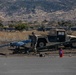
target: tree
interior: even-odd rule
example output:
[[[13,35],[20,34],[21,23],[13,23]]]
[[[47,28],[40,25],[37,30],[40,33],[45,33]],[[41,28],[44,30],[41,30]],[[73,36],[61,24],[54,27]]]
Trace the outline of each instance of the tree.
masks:
[[[44,23],[44,24],[48,22],[46,19],[41,22]]]
[[[3,25],[4,24],[0,23],[0,27],[3,27]]]
[[[10,27],[8,28],[12,28],[16,25],[12,24],[7,25]]]
[[[70,27],[74,24],[70,21],[65,21],[61,20],[63,21],[58,22],[59,27],[60,26]]]
[[[17,24],[15,27],[15,29],[21,31],[25,29],[28,29],[28,25],[25,23],[19,23],[21,24]]]

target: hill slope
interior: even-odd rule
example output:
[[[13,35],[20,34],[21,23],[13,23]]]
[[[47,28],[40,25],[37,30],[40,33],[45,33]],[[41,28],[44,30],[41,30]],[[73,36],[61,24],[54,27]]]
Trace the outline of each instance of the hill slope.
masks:
[[[18,20],[30,20],[28,21],[35,20],[39,20],[48,19],[48,20],[57,18],[58,19],[66,19],[68,18],[63,18],[66,16],[72,20],[76,19],[76,16],[75,18],[74,13],[76,12],[75,8],[76,10],[76,0],[0,0],[0,13],[1,17],[5,18],[5,20],[15,20],[13,19]],[[70,15],[65,15],[69,13],[70,14],[71,11],[71,16],[73,17],[69,17],[69,16]]]

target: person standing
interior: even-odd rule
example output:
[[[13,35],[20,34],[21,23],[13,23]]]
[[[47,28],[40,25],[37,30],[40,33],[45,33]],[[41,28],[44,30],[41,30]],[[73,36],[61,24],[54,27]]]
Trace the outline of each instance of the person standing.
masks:
[[[59,50],[59,56],[62,57],[63,57],[63,51],[61,47]]]
[[[37,38],[34,32],[32,32],[31,43],[32,50],[36,53],[37,53],[36,44],[37,46]]]

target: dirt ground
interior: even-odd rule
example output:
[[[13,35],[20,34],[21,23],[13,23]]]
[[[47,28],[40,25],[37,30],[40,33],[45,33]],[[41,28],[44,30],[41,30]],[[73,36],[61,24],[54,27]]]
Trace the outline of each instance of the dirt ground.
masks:
[[[10,57],[13,56],[30,56],[28,57],[33,56],[39,56],[39,54],[36,54],[33,52],[28,53],[30,54],[24,53],[20,52],[22,53],[17,53],[13,54],[14,50],[14,49],[8,46],[9,47],[6,47],[0,48],[0,56],[7,56],[5,57],[10,56]],[[58,49],[56,50],[52,50],[51,48],[51,51],[41,52],[39,53],[44,55],[47,56],[59,56],[59,50]],[[65,56],[76,56],[76,49],[66,48],[68,49],[63,49],[64,55]]]

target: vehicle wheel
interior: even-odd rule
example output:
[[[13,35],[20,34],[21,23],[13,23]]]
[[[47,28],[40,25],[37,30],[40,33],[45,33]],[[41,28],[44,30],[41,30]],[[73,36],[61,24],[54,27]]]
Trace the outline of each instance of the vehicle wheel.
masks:
[[[42,47],[46,46],[46,42],[42,41],[40,41],[39,43],[38,41],[37,47]]]
[[[71,45],[72,48],[76,48],[76,42],[73,42]],[[76,39],[72,39],[72,41],[75,40],[76,40]]]
[[[71,46],[72,48],[76,48],[76,42],[71,44],[73,45]]]

